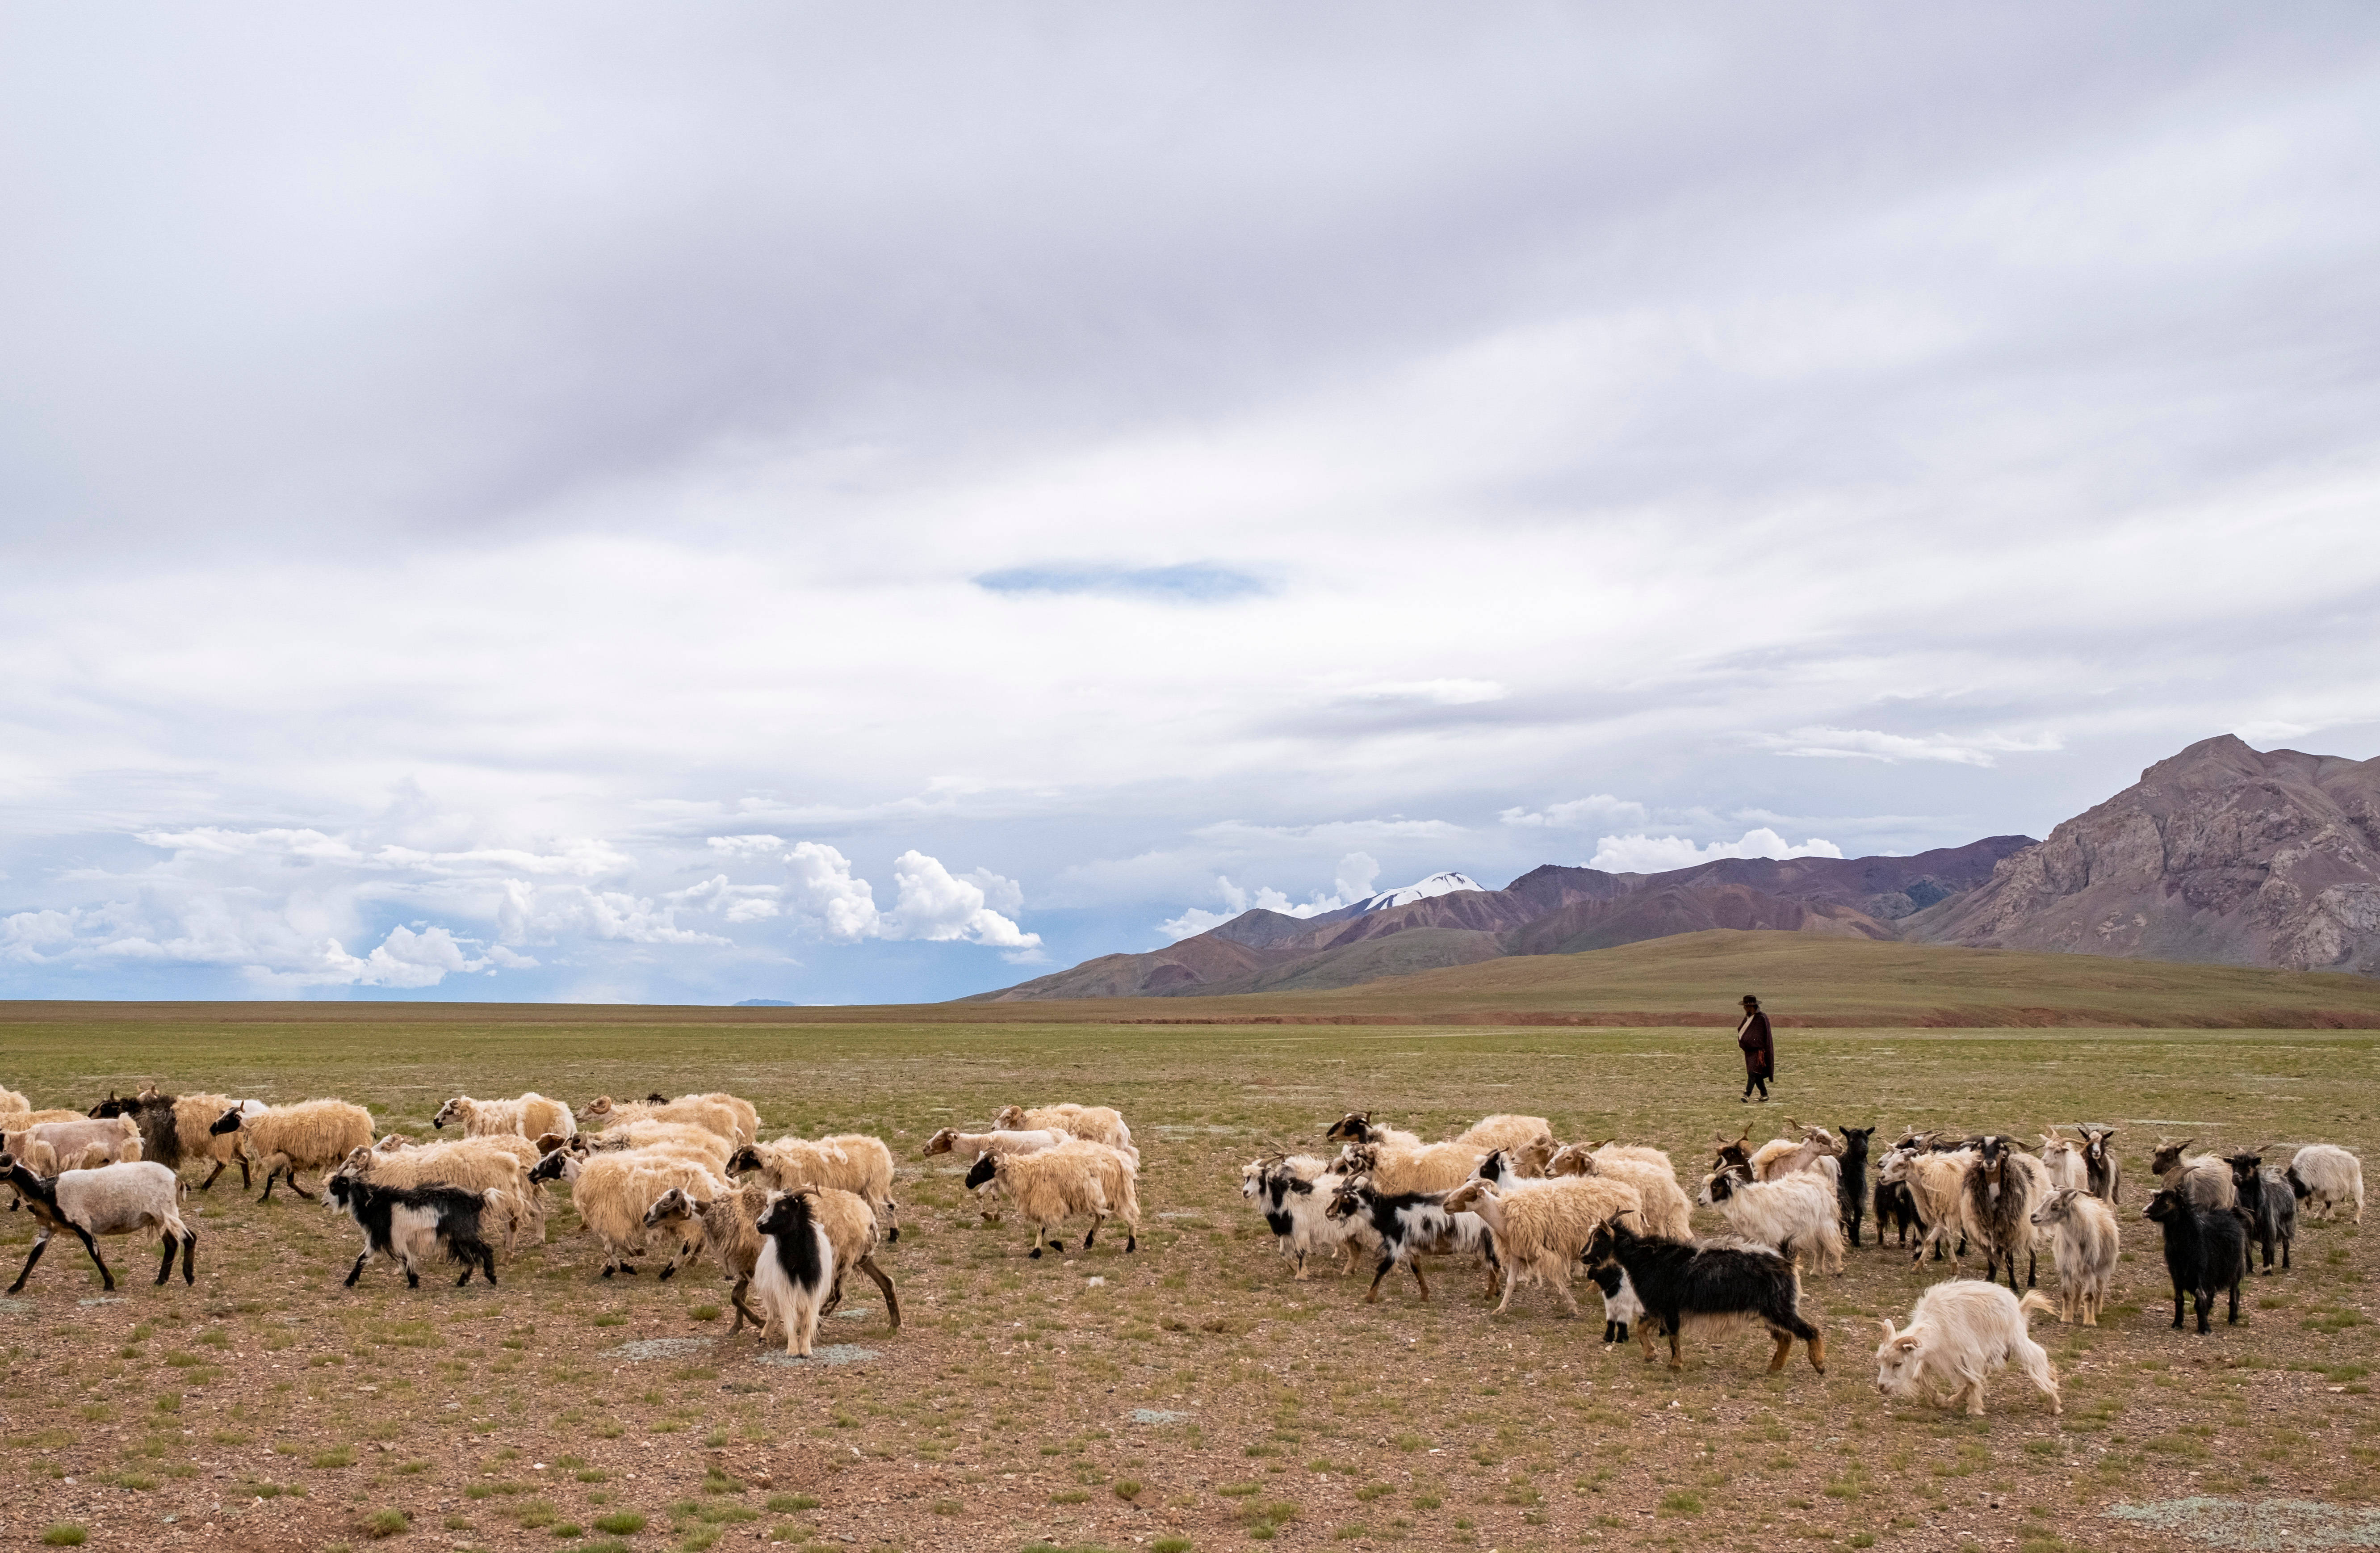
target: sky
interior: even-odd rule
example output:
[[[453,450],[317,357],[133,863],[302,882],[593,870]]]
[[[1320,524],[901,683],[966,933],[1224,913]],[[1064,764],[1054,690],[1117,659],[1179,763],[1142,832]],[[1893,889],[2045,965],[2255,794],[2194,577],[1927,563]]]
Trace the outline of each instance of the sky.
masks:
[[[1254,904],[1312,911],[1451,868],[1495,886],[1548,861],[1648,871],[1716,855],[1901,853],[2051,827],[2213,734],[2365,759],[2380,752],[2380,13],[2352,4],[2257,10],[2168,4],[1689,7],[1503,6],[65,7],[0,3],[0,997],[846,1002],[947,999],[1197,929]]]

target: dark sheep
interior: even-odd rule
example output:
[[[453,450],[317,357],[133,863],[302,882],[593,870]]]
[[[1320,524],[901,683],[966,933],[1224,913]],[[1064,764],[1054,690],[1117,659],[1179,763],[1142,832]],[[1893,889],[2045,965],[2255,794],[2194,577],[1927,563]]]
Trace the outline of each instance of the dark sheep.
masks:
[[[2216,1293],[2228,1290],[2228,1323],[2240,1321],[2240,1288],[2248,1268],[2248,1221],[2237,1208],[2211,1208],[2191,1204],[2177,1188],[2164,1188],[2155,1193],[2143,1215],[2162,1227],[2165,1257],[2174,1291],[2174,1329],[2182,1329],[2185,1294],[2194,1304],[2198,1333],[2210,1332],[2210,1315]]]
[[[153,1094],[122,1098],[112,1090],[109,1098],[91,1108],[88,1114],[94,1119],[131,1116],[141,1135],[143,1159],[177,1171],[183,1162],[183,1149],[176,1113],[176,1097]]]
[[[1861,1228],[1868,1202],[1868,1168],[1870,1143],[1876,1127],[1859,1128],[1839,1125],[1838,1131],[1843,1142],[1843,1152],[1839,1158],[1838,1193],[1842,1219],[1850,1244],[1855,1249],[1861,1245]],[[1882,1237],[1881,1209],[1878,1213],[1879,1244]]]
[[[1924,1227],[1912,1193],[1905,1182],[1878,1182],[1874,1188],[1873,1204],[1877,1243],[1880,1246],[1888,1231],[1897,1232],[1897,1245],[1906,1247],[1908,1234],[1912,1228],[1923,1231]]]

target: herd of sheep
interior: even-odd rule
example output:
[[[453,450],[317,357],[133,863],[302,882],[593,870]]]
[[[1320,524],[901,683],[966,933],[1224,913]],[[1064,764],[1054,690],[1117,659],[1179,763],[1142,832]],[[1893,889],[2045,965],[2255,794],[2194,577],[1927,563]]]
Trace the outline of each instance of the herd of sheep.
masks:
[[[1368,1303],[1401,1266],[1427,1299],[1425,1256],[1476,1257],[1502,1312],[1524,1280],[1543,1283],[1574,1315],[1573,1277],[1583,1269],[1604,1293],[1607,1342],[1666,1338],[1674,1367],[1685,1329],[1715,1323],[1758,1326],[1776,1341],[1769,1370],[1782,1369],[1797,1340],[1823,1374],[1826,1337],[1800,1310],[1800,1268],[1840,1274],[1872,1207],[1879,1249],[1891,1231],[1900,1248],[1950,1260],[1953,1277],[1922,1294],[1906,1327],[1884,1321],[1876,1383],[1888,1395],[1982,1412],[1984,1378],[2013,1363],[2058,1407],[2049,1358],[2027,1332],[2030,1313],[2051,1310],[2071,1324],[2095,1325],[2108,1296],[2120,1244],[2121,1172],[2107,1127],[2053,1128],[2029,1154],[2005,1134],[1908,1134],[1878,1159],[1870,1194],[1871,1128],[1802,1126],[1764,1144],[1722,1136],[1693,1200],[1663,1150],[1615,1142],[1561,1144],[1543,1118],[1499,1114],[1437,1144],[1352,1111],[1327,1130],[1335,1158],[1275,1151],[1242,1167],[1242,1193],[1262,1213],[1299,1280],[1322,1260],[1374,1264]],[[2161,1142],[2150,1163],[2159,1183],[2143,1214],[2160,1228],[2180,1329],[2190,1301],[2204,1334],[2216,1299],[2228,1293],[2232,1322],[2253,1245],[2287,1268],[2301,1203],[2311,1219],[2350,1208],[2360,1224],[2364,1195],[2358,1157],[2334,1145],[2308,1145],[2279,1170],[2264,1164],[2270,1146],[2218,1156],[2188,1154],[2188,1141]],[[1690,1226],[1694,1200],[1718,1211],[1733,1233],[1696,1240]],[[2033,1290],[2045,1242],[2058,1271],[2058,1301]],[[1982,1256],[1984,1279],[1956,1277],[1971,1252]]]
[[[1673,1367],[1688,1328],[1750,1324],[1774,1340],[1773,1373],[1799,1341],[1823,1374],[1826,1337],[1801,1311],[1801,1269],[1839,1274],[1872,1213],[1876,1243],[1949,1261],[1953,1277],[1922,1294],[1906,1327],[1884,1321],[1876,1382],[1887,1394],[1982,1412],[1984,1378],[2013,1363],[2058,1407],[2058,1383],[2027,1323],[2034,1310],[2095,1326],[2108,1298],[2119,1251],[2122,1173],[2107,1126],[2043,1134],[2034,1153],[2004,1134],[1909,1134],[1871,1162],[1872,1128],[1802,1126],[1764,1144],[1723,1136],[1693,1197],[1664,1150],[1613,1141],[1560,1143],[1544,1118],[1498,1114],[1438,1143],[1352,1111],[1326,1130],[1336,1157],[1272,1152],[1242,1167],[1242,1193],[1263,1215],[1296,1280],[1334,1257],[1342,1274],[1371,1262],[1370,1304],[1400,1267],[1428,1299],[1425,1257],[1475,1257],[1500,1314],[1524,1281],[1542,1284],[1574,1316],[1581,1272],[1602,1292],[1607,1342],[1667,1341]],[[710,1250],[730,1278],[735,1319],[806,1355],[854,1269],[874,1281],[898,1330],[898,1293],[873,1254],[900,1234],[892,1150],[867,1134],[760,1141],[755,1107],[723,1092],[570,1106],[542,1096],[445,1101],[432,1124],[461,1135],[427,1143],[375,1133],[368,1110],[333,1098],[280,1106],[215,1094],[161,1095],[153,1086],[79,1110],[34,1110],[23,1096],[0,1087],[0,1177],[40,1226],[14,1294],[58,1231],[73,1232],[113,1289],[98,1238],[147,1232],[162,1240],[161,1285],[176,1260],[193,1281],[196,1236],[179,1214],[184,1164],[208,1164],[203,1191],[233,1165],[309,1197],[307,1171],[363,1232],[349,1286],[377,1255],[396,1262],[416,1288],[422,1265],[441,1256],[495,1282],[495,1251],[546,1238],[546,1185],[562,1183],[610,1278],[658,1256],[666,1280]],[[2284,1169],[2265,1165],[2269,1147],[2193,1157],[2186,1141],[2160,1143],[2149,1164],[2159,1183],[2143,1215],[2160,1227],[2179,1329],[2192,1301],[2201,1334],[2219,1296],[2233,1321],[2253,1247],[2288,1268],[2301,1203],[2310,1220],[2363,1207],[2361,1163],[2349,1150],[2319,1143],[2298,1149]],[[937,1131],[922,1153],[972,1157],[965,1180],[990,1220],[1011,1209],[1035,1228],[1030,1257],[1064,1245],[1068,1221],[1086,1219],[1085,1251],[1111,1219],[1137,1246],[1139,1153],[1116,1110],[1067,1104],[1002,1110],[984,1132]],[[1698,1240],[1691,1223],[1696,1201],[1723,1217],[1732,1234]],[[2058,1301],[2033,1290],[2045,1242],[2059,1281]],[[1982,1280],[1957,1277],[1971,1253],[1983,1259]]]

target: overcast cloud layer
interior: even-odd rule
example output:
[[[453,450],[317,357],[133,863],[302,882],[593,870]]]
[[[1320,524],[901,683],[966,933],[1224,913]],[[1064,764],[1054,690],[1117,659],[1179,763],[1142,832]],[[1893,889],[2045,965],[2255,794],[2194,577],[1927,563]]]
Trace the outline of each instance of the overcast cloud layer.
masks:
[[[1643,870],[1743,853],[1908,851],[2051,825],[2212,733],[2362,758],[2380,753],[2380,14],[2162,5],[1939,8],[835,7],[0,10],[0,995],[867,1001],[955,996],[1267,904],[1311,910],[1451,867],[1496,884],[1547,860]]]

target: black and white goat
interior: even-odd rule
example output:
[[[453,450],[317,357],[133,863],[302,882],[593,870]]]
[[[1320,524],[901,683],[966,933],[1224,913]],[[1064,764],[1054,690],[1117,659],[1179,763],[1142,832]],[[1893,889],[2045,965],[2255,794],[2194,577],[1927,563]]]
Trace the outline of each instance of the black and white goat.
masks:
[[[409,1288],[419,1288],[419,1265],[439,1252],[464,1268],[455,1286],[467,1285],[475,1270],[482,1271],[489,1285],[495,1285],[494,1251],[481,1236],[480,1217],[486,1204],[483,1194],[458,1187],[439,1185],[398,1186],[378,1184],[343,1171],[329,1175],[324,1188],[333,1206],[345,1210],[364,1232],[365,1244],[344,1283],[352,1288],[375,1252],[401,1265]]]
[[[2211,1331],[2209,1316],[2217,1292],[2228,1292],[2228,1323],[2240,1321],[2240,1289],[2247,1269],[2248,1226],[2245,1216],[2234,1207],[2207,1207],[2189,1201],[2180,1187],[2168,1187],[2155,1192],[2143,1215],[2162,1227],[2165,1256],[2174,1292],[2174,1329],[2182,1329],[2185,1294],[2193,1301],[2198,1332],[2203,1335]]]
[[[773,1196],[755,1222],[763,1241],[754,1271],[752,1288],[764,1314],[784,1332],[788,1354],[806,1357],[811,1353],[820,1320],[830,1291],[835,1283],[834,1255],[831,1242],[817,1217],[814,1195],[806,1189]]]
[[[1588,1268],[1589,1275],[1601,1292],[1607,1318],[1603,1339],[1606,1344],[1625,1344],[1628,1341],[1632,1325],[1640,1325],[1645,1310],[1624,1268],[1615,1263]]]
[[[1644,1310],[1645,1339],[1658,1332],[1670,1340],[1670,1368],[1682,1368],[1681,1340],[1684,1325],[1759,1324],[1777,1341],[1768,1372],[1782,1370],[1796,1338],[1804,1342],[1813,1369],[1825,1374],[1825,1334],[1799,1312],[1800,1283],[1791,1262],[1771,1251],[1746,1245],[1682,1243],[1637,1235],[1619,1218],[1598,1228],[1581,1256],[1590,1270],[1615,1268],[1623,1271]]]
[[[1442,1205],[1449,1193],[1382,1193],[1374,1187],[1368,1176],[1357,1175],[1341,1183],[1324,1211],[1330,1219],[1362,1219],[1380,1244],[1381,1255],[1365,1303],[1378,1303],[1380,1285],[1400,1264],[1411,1270],[1424,1300],[1430,1298],[1421,1259],[1426,1255],[1480,1255],[1488,1271],[1488,1289],[1491,1296],[1499,1287],[1500,1267],[1491,1235],[1477,1213],[1448,1213]]]
[[[2283,1269],[2289,1269],[2298,1214],[2297,1198],[2283,1171],[2262,1168],[2262,1156],[2271,1145],[2225,1157],[2232,1171],[2239,1208],[2249,1218],[2251,1242],[2262,1249],[2262,1275],[2269,1275],[2273,1267],[2275,1249],[2278,1245]]]
[[[2120,1202],[2121,1165],[2110,1141],[2118,1129],[2077,1123],[2076,1130],[2082,1134],[2082,1153],[2086,1175],[2086,1186],[2090,1194],[2111,1205]]]

